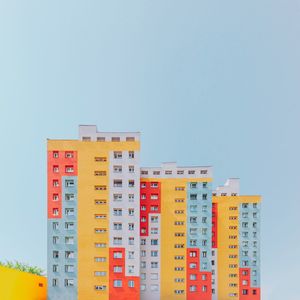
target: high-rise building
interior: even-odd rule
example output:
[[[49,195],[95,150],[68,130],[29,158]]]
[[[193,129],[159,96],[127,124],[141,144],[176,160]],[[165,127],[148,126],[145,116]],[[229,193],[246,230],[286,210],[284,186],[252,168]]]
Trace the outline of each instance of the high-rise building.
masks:
[[[213,233],[212,258],[213,278],[212,282],[213,296],[213,300],[223,299],[260,300],[260,203],[261,199],[260,196],[241,196],[239,189],[239,179],[229,179],[224,185],[217,188],[213,193]]]
[[[103,299],[139,299],[140,283],[139,271],[140,261],[139,210],[140,168],[139,163],[140,133],[102,133],[97,131],[95,126],[80,126],[79,140],[48,140],[48,279],[49,283],[48,294],[48,299],[55,300],[80,299],[84,300]]]
[[[180,167],[173,163],[164,163],[160,167],[140,168],[139,158],[140,144],[140,134],[135,132],[112,133],[97,132],[96,126],[79,126],[79,140],[48,140],[48,300],[86,300],[103,299],[133,300],[137,299],[154,300],[180,299],[225,300],[230,299],[255,300],[260,299],[259,233],[260,207],[260,196],[239,196],[239,179],[230,179],[224,186],[212,191],[212,167]]]

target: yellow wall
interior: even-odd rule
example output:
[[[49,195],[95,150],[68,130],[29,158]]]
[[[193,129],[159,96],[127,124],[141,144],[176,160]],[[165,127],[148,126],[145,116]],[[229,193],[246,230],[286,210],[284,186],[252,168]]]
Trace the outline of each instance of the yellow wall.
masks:
[[[59,150],[72,150],[77,151],[78,155],[78,251],[78,300],[109,299],[109,153],[112,151],[137,151],[141,148],[139,141],[123,142],[85,142],[74,140],[66,141],[68,140],[48,140],[48,151]],[[94,228],[106,228],[108,233],[102,234],[94,234]],[[94,277],[94,271],[106,271],[107,277]],[[107,285],[106,291],[95,291],[94,285]],[[107,185],[107,191],[94,190],[94,185]],[[107,220],[93,218],[96,213],[101,214],[107,214]],[[102,200],[107,200],[107,205],[95,205],[95,199]],[[107,176],[95,176],[93,171],[106,171]],[[95,248],[95,243],[107,243],[107,248]],[[106,262],[95,262],[93,257],[106,257]],[[95,161],[95,157],[106,157],[108,162],[99,162]]]
[[[46,300],[47,288],[47,281],[46,277],[34,275],[29,273],[22,272],[12,269],[0,266],[0,299],[3,300]]]
[[[186,214],[187,182],[211,182],[211,178],[143,178],[140,180],[144,181],[161,182],[161,247],[160,245],[161,253],[161,264],[160,268],[161,272],[161,300],[173,299],[186,300],[186,293],[175,295],[173,290],[186,290],[186,280],[184,282],[180,283],[174,281],[175,278],[182,278],[186,279],[186,264],[187,219]],[[184,237],[175,237],[175,232],[184,232]],[[175,255],[181,255],[186,258],[183,260],[175,260]],[[184,244],[185,248],[174,248],[174,244]],[[180,267],[184,267],[184,271],[174,271],[175,266]],[[184,210],[185,214],[175,214],[174,210]],[[184,221],[184,225],[174,225],[175,221]],[[176,191],[174,187],[184,187],[184,191]],[[176,198],[184,199],[184,202],[175,202]]]
[[[213,196],[213,203],[217,203],[218,207],[218,222],[217,226],[218,244],[217,252],[218,256],[217,272],[218,280],[218,298],[223,300],[238,299],[239,293],[239,237],[239,207],[241,203],[256,203],[260,202],[260,196]],[[236,293],[238,297],[228,297],[229,293]],[[236,264],[238,268],[229,268],[229,264]],[[236,249],[230,249],[228,245],[237,245]],[[232,273],[237,274],[237,277],[233,278],[228,277]],[[229,287],[229,283],[236,283],[237,287]],[[237,220],[230,220],[229,216],[236,216]],[[230,239],[229,236],[233,236],[236,235],[238,239]],[[229,226],[236,226],[238,229],[229,229]],[[236,255],[238,258],[229,258],[229,255]],[[230,207],[237,207],[237,210],[230,210]]]

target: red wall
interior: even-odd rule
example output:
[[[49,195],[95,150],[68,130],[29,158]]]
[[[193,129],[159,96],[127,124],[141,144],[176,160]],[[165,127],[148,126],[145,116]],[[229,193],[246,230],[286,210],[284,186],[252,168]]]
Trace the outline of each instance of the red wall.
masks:
[[[211,279],[211,272],[201,272],[200,269],[200,262],[201,264],[200,257],[201,251],[197,248],[187,248],[187,252],[186,255],[187,259],[186,272],[186,286],[187,300],[212,300]],[[191,292],[190,289],[190,285],[196,285],[197,287],[197,291],[195,292]],[[197,265],[196,269],[192,269],[189,267],[190,263],[196,263]],[[196,274],[198,279],[194,280],[190,280],[190,276],[192,274]],[[197,252],[196,257],[190,257],[190,252],[193,251]],[[207,287],[207,291],[205,292],[202,291],[202,288],[205,284]],[[206,275],[206,280],[202,280],[202,275]]]
[[[141,182],[140,195],[141,199],[140,202],[140,206],[146,206],[146,210],[140,210],[140,220],[142,220],[142,216],[143,217],[147,218],[145,222],[140,222],[140,235],[143,236],[148,236],[149,234],[149,230],[148,226],[149,222],[149,214],[153,213],[160,214],[161,212],[161,184],[162,183],[158,182],[158,187],[156,188],[151,187],[151,183],[149,182]],[[158,194],[158,199],[154,200],[151,199],[151,194]],[[154,205],[158,206],[158,210],[156,211],[151,211],[151,206]],[[142,233],[142,228],[146,229],[146,233]],[[142,195],[146,195],[146,199],[142,199]],[[142,184],[146,185],[144,186],[146,187],[142,188]]]
[[[218,248],[218,233],[217,229],[218,223],[218,205],[217,203],[213,203],[212,206],[212,248]]]
[[[240,282],[239,283],[240,289],[239,293],[240,295],[239,299],[242,300],[259,300],[260,298],[260,288],[251,288],[251,269],[249,268],[240,268],[239,273],[239,278]],[[248,290],[248,294],[247,295],[243,295],[242,290],[244,290],[244,289]],[[249,281],[247,285],[242,285],[244,279],[245,280]],[[243,271],[247,272],[247,274],[245,275],[243,275]],[[252,294],[255,293],[256,291],[256,294]]]
[[[125,276],[125,248],[110,248],[109,251],[109,299],[114,300],[140,300],[140,278],[136,276]],[[122,287],[114,287],[113,281],[117,279],[122,280]],[[122,258],[114,258],[113,253],[116,251],[122,251]],[[122,273],[114,273],[114,266],[122,266]],[[133,279],[134,283],[134,288],[128,287],[128,281]]]
[[[62,176],[77,176],[77,151],[48,151],[48,219],[54,219],[61,218],[62,214],[61,209],[62,211]],[[65,166],[73,166],[75,172],[69,173],[65,172]],[[58,216],[53,216],[53,209],[59,208],[59,212]],[[73,158],[66,158],[65,156],[66,152],[73,153]],[[60,186],[56,187],[53,187],[53,180],[58,180]],[[53,170],[54,165],[59,167],[59,172],[54,174]],[[53,201],[53,194],[58,194],[59,200],[57,201]],[[58,158],[54,158],[53,155],[54,152],[57,152],[59,156]]]

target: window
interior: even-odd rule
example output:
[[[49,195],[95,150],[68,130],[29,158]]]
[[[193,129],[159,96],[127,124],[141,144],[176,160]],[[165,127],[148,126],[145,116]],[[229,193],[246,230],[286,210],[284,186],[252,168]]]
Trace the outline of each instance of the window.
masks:
[[[151,262],[151,268],[158,268],[158,262]]]
[[[53,165],[53,173],[59,173],[59,166],[55,165],[54,167]]]
[[[96,157],[93,159],[97,162],[106,162],[107,160],[107,158],[105,157]]]
[[[130,187],[134,187],[135,185],[135,184],[134,180],[129,180],[128,183],[129,188]]]
[[[207,182],[203,182],[202,186],[203,188],[207,188]]]
[[[65,180],[65,186],[68,187],[74,187],[75,183],[74,184],[74,180],[70,179],[71,180]]]
[[[143,291],[147,290],[146,289],[146,285],[142,284],[140,286],[140,290]]]
[[[53,201],[58,201],[59,199],[59,195],[57,194],[53,194],[53,198],[52,196]]]
[[[243,289],[242,292],[243,295],[248,295],[248,290],[247,289]]]
[[[114,266],[113,269],[114,273],[122,273],[123,270],[122,266]]]
[[[98,234],[102,234],[107,232],[108,231],[104,228],[95,228],[95,233]]]
[[[74,216],[75,212],[74,208],[66,208],[65,211],[65,215],[68,216]]]
[[[197,286],[195,285],[191,285],[189,290],[191,291],[189,292],[193,292],[197,291]]]
[[[53,251],[53,258],[59,258],[59,251]]]
[[[95,219],[106,219],[106,214],[95,214]]]
[[[122,223],[114,223],[113,225],[113,229],[116,230],[122,230]]]
[[[113,168],[114,173],[121,173],[122,171],[122,166],[120,165],[115,165]]]
[[[95,205],[103,205],[107,203],[106,200],[95,200]]]
[[[175,187],[175,191],[183,191],[186,189],[183,187]]]
[[[58,158],[59,156],[59,152],[58,151],[54,151],[53,154],[53,158]]]
[[[82,141],[91,141],[91,137],[83,136],[82,139]]]
[[[97,176],[106,176],[106,171],[94,171],[94,175]]]
[[[128,169],[129,173],[134,173],[134,166],[129,166]]]
[[[68,173],[73,173],[74,171],[74,167],[70,165],[71,166],[66,166],[65,168],[65,172]]]
[[[113,182],[113,186],[116,187],[122,187],[122,180],[121,180],[117,179],[119,180],[114,180]]]
[[[75,258],[75,254],[74,251],[65,251],[65,258],[67,259],[71,259]]]
[[[172,171],[170,170],[166,170],[165,173],[165,175],[172,175]]]
[[[94,274],[96,277],[101,276],[106,276],[106,272],[104,271],[95,271]]]
[[[134,245],[134,237],[129,237],[128,241],[129,245]]]
[[[128,259],[134,259],[134,251],[129,251],[128,254]]]
[[[113,142],[120,142],[120,137],[112,137],[111,140]]]
[[[158,239],[151,239],[151,245],[158,245]]]
[[[122,280],[114,280],[113,282],[113,286],[118,288],[121,287],[122,287]]]
[[[69,245],[74,244],[74,237],[72,236],[66,236],[65,239],[65,244]]]
[[[190,200],[197,200],[197,194],[190,194]]]
[[[208,275],[204,274],[202,276],[202,281],[203,281],[207,280],[207,276]]]
[[[97,142],[105,142],[105,137],[97,137]]]
[[[189,256],[192,257],[197,257],[197,252],[195,251],[190,251]]]
[[[122,245],[122,237],[114,237],[113,240],[113,244],[116,245]]]
[[[116,259],[122,259],[123,255],[121,251],[114,251],[113,253],[113,257]]]
[[[53,236],[53,244],[58,244],[59,238],[58,236]]]
[[[118,208],[117,208],[113,210],[113,215],[116,216],[122,216],[122,209]]]
[[[53,216],[58,216],[59,214],[59,209],[58,208],[54,208],[52,212]]]
[[[95,285],[95,290],[100,291],[105,291],[106,290],[106,286],[104,285]]]
[[[197,217],[190,217],[190,223],[192,224],[196,224],[197,222]]]
[[[96,262],[106,262],[106,257],[95,257],[94,260]]]
[[[197,264],[195,263],[190,263],[189,266],[190,269],[196,269],[197,268]]]
[[[158,183],[156,182],[151,182],[150,186],[152,187],[150,188],[158,188]]]
[[[95,247],[98,248],[106,248],[106,243],[95,243]]]
[[[116,201],[121,201],[122,199],[122,194],[113,194],[113,200]]]
[[[135,155],[134,151],[129,151],[129,158],[132,159],[136,156]]]
[[[134,266],[133,265],[129,265],[128,268],[128,273],[132,274],[133,272],[134,274]]]
[[[57,222],[53,222],[52,225],[53,230],[58,230],[59,223]]]
[[[74,265],[65,265],[65,271],[66,273],[70,273],[74,272]]]
[[[59,181],[57,180],[53,180],[53,187],[59,187]]]
[[[151,216],[151,223],[158,223],[158,217],[156,216]]]
[[[129,208],[128,211],[128,215],[130,216],[134,216],[134,209],[133,208]]]
[[[65,193],[65,201],[74,201],[75,199],[75,195],[71,193],[67,193],[66,195]]]
[[[128,198],[130,202],[133,202],[134,200],[134,194],[128,194]]]
[[[152,250],[151,253],[151,257],[158,257],[158,251],[156,250]]]
[[[129,223],[128,225],[128,229],[129,231],[133,231],[134,229],[134,223]]]
[[[121,159],[122,157],[122,152],[120,151],[114,151],[114,158],[117,159]]]
[[[150,290],[153,291],[158,291],[158,285],[156,284],[151,284],[150,286]]]
[[[53,272],[58,272],[58,265],[53,265],[52,268]]]
[[[73,222],[66,222],[65,225],[65,229],[68,230],[74,230],[75,226]]]
[[[153,171],[153,175],[160,175],[160,171]],[[147,172],[147,174],[148,174],[148,173]]]
[[[134,288],[135,284],[134,286],[134,280],[129,280],[128,283],[128,287],[133,288]]]
[[[154,206],[153,204],[150,208],[151,211],[158,211],[158,206],[156,205]]]
[[[52,284],[53,288],[54,286],[58,286],[58,279],[57,278],[53,278],[52,280]]]
[[[197,188],[197,183],[196,182],[192,182],[191,184],[190,182],[190,188],[193,189]]]
[[[184,170],[178,170],[177,173],[177,175],[183,175],[184,174]]]
[[[158,234],[158,228],[156,227],[151,227],[151,234]]]

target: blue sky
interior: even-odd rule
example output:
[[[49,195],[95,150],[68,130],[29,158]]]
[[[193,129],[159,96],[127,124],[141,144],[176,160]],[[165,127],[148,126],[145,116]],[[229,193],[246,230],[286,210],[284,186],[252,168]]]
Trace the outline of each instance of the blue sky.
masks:
[[[240,177],[242,194],[259,194],[263,195],[262,232],[262,287],[264,300],[298,300],[300,292],[298,278],[300,245],[299,190],[300,61],[300,2],[295,0],[209,1],[142,1],[40,1],[0,0],[0,120],[1,132],[0,163],[0,259],[15,259],[46,267],[46,138],[77,138],[77,124],[96,124],[102,131],[142,131],[142,165],[156,165],[163,161],[176,161],[180,164],[213,165],[215,184],[221,184],[229,177]]]

